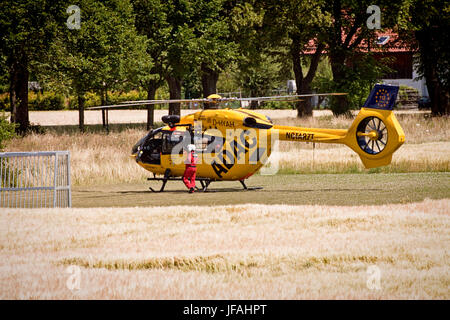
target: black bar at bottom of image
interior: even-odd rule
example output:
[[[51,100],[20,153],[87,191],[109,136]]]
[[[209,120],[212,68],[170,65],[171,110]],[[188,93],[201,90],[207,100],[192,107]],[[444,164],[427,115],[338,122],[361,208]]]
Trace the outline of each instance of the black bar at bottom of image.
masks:
[[[360,318],[398,314],[403,316],[414,315],[420,311],[427,310],[436,314],[448,307],[448,301],[421,301],[411,300],[406,301],[380,300],[376,301],[344,300],[250,300],[148,300],[129,301],[117,300],[108,301],[104,300],[94,301],[55,301],[41,300],[39,301],[1,301],[0,306],[4,311],[8,309],[16,316],[23,314],[40,314],[49,317],[56,317],[60,318],[67,315],[71,317],[98,316],[128,317],[136,315],[143,316],[147,319],[291,319],[307,318],[313,316],[328,317],[333,318],[340,316]]]

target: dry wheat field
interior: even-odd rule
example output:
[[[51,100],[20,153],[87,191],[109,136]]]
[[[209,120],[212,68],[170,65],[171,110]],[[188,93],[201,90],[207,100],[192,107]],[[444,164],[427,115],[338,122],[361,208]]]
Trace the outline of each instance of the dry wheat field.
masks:
[[[135,204],[131,201],[116,207],[58,209],[0,209],[0,299],[450,299],[450,216],[449,178],[450,148],[450,122],[447,118],[431,119],[417,113],[397,115],[406,135],[406,143],[394,154],[391,166],[369,171],[365,170],[356,154],[342,146],[282,142],[271,158],[280,162],[280,174],[269,178],[255,177],[256,181],[280,181],[272,184],[272,188],[298,177],[292,174],[304,173],[304,180],[295,185],[296,190],[280,190],[290,197],[301,193],[303,198],[293,204],[276,204],[276,191],[266,187],[259,195],[273,201],[250,204],[253,195],[231,191],[214,194],[195,193],[187,206],[162,206]],[[133,162],[129,155],[132,145],[146,133],[142,127],[114,129],[108,134],[94,130],[82,134],[60,126],[46,129],[45,134],[31,134],[23,138],[16,138],[7,147],[7,151],[71,150],[72,184],[79,196],[78,203],[91,203],[97,207],[100,199],[126,193],[127,199],[149,196],[147,191],[138,191],[149,174]],[[353,119],[333,117],[323,112],[310,119],[295,119],[285,109],[283,114],[266,110],[276,123],[312,127],[348,128]],[[391,198],[399,188],[397,201],[362,200],[361,184],[356,181],[365,181],[364,188],[378,194],[392,190]],[[136,123],[146,115],[121,110],[110,113]],[[31,122],[53,125],[51,113]],[[326,200],[335,194],[346,197],[345,202]],[[184,198],[175,189],[163,196]],[[233,193],[241,199],[240,204],[233,205]],[[93,124],[101,120],[99,112],[91,119]],[[227,202],[213,200],[225,195],[231,200]],[[69,114],[66,125],[77,125]],[[411,178],[418,185],[408,186],[408,174]],[[333,188],[342,188],[338,194]],[[370,191],[363,194],[370,197]]]
[[[174,207],[28,210],[9,210],[0,215],[0,298],[5,299],[450,299],[450,279],[449,258],[450,234],[449,199],[394,205],[352,207],[253,205],[225,206],[178,206]]]

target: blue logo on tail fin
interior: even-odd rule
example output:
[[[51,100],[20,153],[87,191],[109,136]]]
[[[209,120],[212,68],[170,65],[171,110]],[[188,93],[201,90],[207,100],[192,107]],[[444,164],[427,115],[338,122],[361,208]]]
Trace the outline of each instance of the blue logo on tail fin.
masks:
[[[387,110],[393,110],[394,105],[398,94],[399,88],[398,86],[384,85],[380,84],[376,84],[372,90],[369,96],[363,106],[365,108],[369,108]]]

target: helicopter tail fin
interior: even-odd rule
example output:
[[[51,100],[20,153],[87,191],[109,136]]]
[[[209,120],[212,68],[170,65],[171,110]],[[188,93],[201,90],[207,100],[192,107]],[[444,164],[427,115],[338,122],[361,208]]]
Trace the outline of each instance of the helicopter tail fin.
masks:
[[[405,142],[405,135],[401,127],[394,114],[393,109],[398,92],[399,87],[395,86],[376,84],[364,104],[347,133],[345,139],[345,143],[359,155],[366,168],[372,168],[390,164],[392,158],[392,154]]]
[[[363,108],[377,109],[382,110],[388,110],[392,111],[394,107],[396,99],[398,94],[399,88],[398,86],[380,84],[376,84],[370,93],[363,106]]]

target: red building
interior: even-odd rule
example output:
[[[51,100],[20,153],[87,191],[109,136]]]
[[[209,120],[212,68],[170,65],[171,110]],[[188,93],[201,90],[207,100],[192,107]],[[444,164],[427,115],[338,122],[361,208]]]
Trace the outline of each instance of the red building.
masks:
[[[364,39],[356,49],[363,54],[369,52],[373,54],[375,59],[390,58],[389,61],[388,66],[392,71],[384,76],[384,78],[379,80],[383,82],[383,83],[397,85],[403,85],[417,89],[420,96],[428,96],[428,92],[426,86],[424,78],[417,80],[418,75],[415,66],[415,54],[409,47],[404,45],[398,38],[398,34],[391,32],[379,32],[376,41],[372,43]],[[311,41],[306,54],[313,54],[315,51],[314,41]],[[326,50],[324,50],[323,54],[327,54]],[[344,33],[342,37],[346,37]]]

